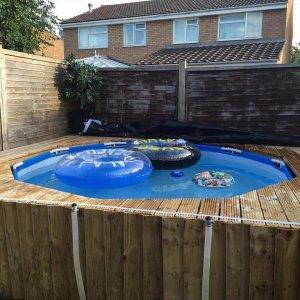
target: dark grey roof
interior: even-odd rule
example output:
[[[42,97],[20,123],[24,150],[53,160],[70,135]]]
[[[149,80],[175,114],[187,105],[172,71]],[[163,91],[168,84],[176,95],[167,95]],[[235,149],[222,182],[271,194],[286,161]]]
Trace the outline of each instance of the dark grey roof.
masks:
[[[168,14],[186,12],[191,12],[215,9],[230,8],[250,6],[284,3],[287,1],[281,0],[153,0],[151,1],[145,1],[111,5],[105,5],[94,9],[91,13],[87,12],[64,21],[61,23],[72,23],[105,20],[127,18],[132,17],[156,15]]]
[[[139,65],[156,65],[177,64],[181,61],[186,59],[188,63],[217,63],[240,62],[257,61],[278,60],[281,52],[284,45],[284,41],[271,41],[261,41],[243,42],[227,43],[210,45],[186,47],[164,48],[154,53],[137,63]]]

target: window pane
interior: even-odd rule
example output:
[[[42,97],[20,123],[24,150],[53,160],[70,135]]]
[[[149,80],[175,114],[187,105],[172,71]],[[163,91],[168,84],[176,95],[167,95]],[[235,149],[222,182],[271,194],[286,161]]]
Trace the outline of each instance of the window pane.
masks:
[[[220,21],[221,23],[224,22],[237,22],[244,21],[245,17],[245,14],[243,13],[239,14],[236,14],[224,15],[220,17]]]
[[[186,42],[198,42],[198,26],[190,25],[188,25],[186,31]]]
[[[236,39],[241,38],[241,39],[245,37],[245,24],[243,23],[223,23],[225,24],[220,24],[219,37],[221,39]]]
[[[134,44],[137,45],[145,45],[146,43],[146,34],[145,30],[136,30],[135,33],[135,39]]]
[[[136,25],[135,29],[136,28],[137,29],[145,29],[145,23],[138,23],[134,25]]]
[[[100,42],[100,35],[93,34],[89,34],[88,43],[89,41],[89,48],[95,48],[99,46]]]
[[[259,12],[250,12],[252,13],[247,13],[247,31],[246,36],[250,38],[260,37],[261,35],[261,13]]]
[[[88,46],[88,29],[86,28],[80,28],[79,31],[79,48],[87,48]]]
[[[188,20],[187,21],[187,25],[192,25],[197,26],[198,24],[197,19],[190,19]]]
[[[173,23],[175,24],[174,27],[174,43],[184,43],[185,41],[185,20],[177,20]]]
[[[134,24],[128,24],[124,25],[124,27],[125,35],[124,33],[125,41],[125,45],[127,46],[132,45],[134,44],[134,40],[133,33]]]

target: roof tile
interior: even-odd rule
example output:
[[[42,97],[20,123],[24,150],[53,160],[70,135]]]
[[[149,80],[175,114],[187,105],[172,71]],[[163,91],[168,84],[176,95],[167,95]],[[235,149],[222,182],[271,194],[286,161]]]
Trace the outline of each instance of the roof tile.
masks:
[[[252,42],[237,42],[230,44],[226,43],[222,44],[199,46],[177,48],[164,48],[154,53],[137,63],[139,65],[146,65],[177,64],[181,61],[186,59],[188,63],[216,63],[256,61],[274,60],[278,60],[285,41],[254,41]]]
[[[61,23],[72,23],[94,21],[117,19],[144,16],[167,14],[186,12],[201,11],[205,10],[251,6],[267,4],[286,3],[286,0],[154,0],[150,1],[145,1],[111,5],[107,5],[101,6],[93,10],[91,13],[87,12],[64,21]]]

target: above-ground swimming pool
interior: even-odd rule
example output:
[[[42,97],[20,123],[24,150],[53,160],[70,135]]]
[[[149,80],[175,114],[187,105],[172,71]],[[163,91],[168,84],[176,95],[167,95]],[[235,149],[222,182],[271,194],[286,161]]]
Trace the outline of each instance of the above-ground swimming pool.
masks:
[[[17,164],[12,167],[14,178],[17,180],[48,188],[79,195],[96,198],[106,199],[183,198],[225,198],[239,195],[276,183],[293,178],[293,174],[285,163],[279,160],[262,155],[230,148],[224,148],[215,146],[199,145],[195,145],[201,154],[200,159],[193,165],[180,168],[177,170],[159,170],[148,167],[146,176],[144,180],[137,181],[130,185],[121,187],[117,186],[112,187],[104,184],[78,187],[77,183],[67,183],[58,176],[56,170],[59,163],[68,156],[72,158],[79,152],[86,151],[101,151],[104,149],[110,149],[120,151],[127,151],[128,144],[123,142],[121,143],[114,143],[98,144],[57,149],[39,155]],[[230,180],[229,186],[217,187],[207,187],[200,184],[196,184],[195,175],[203,174],[207,174],[225,174]],[[134,172],[140,172],[135,165]]]

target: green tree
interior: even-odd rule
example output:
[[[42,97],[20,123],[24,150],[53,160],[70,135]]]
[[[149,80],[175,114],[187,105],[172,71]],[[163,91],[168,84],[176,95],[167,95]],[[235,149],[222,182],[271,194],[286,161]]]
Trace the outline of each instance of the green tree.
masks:
[[[54,37],[54,28],[58,23],[58,19],[53,13],[54,5],[51,0],[0,0],[0,43],[2,43],[4,48],[22,52],[33,53],[37,50],[40,50],[41,45],[51,45],[51,41],[49,41],[49,34],[45,35],[47,32]]]
[[[300,42],[297,46],[293,46],[292,49],[292,63],[300,63]]]

